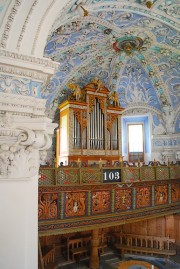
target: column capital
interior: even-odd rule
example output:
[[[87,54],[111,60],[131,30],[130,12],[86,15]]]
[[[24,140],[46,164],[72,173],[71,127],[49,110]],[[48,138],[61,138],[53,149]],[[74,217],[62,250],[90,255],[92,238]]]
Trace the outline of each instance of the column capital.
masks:
[[[0,180],[17,179],[26,180],[38,174],[39,164],[39,156],[43,158],[46,150],[51,146],[51,137],[57,125],[47,118],[44,113],[45,109],[45,100],[39,99],[32,97],[12,94],[0,93]]]

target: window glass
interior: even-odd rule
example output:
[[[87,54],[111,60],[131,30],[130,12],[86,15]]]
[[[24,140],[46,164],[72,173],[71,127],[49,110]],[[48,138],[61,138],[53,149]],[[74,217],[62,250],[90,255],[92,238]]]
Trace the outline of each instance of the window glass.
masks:
[[[139,124],[137,125],[134,124],[132,125],[127,126],[129,127],[128,133],[129,137],[128,136],[129,140],[129,152],[143,152],[143,128],[142,124]]]

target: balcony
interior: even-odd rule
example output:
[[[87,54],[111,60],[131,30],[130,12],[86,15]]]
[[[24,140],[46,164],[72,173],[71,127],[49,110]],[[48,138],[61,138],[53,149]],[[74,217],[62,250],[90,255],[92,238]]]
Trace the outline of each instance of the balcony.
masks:
[[[116,164],[116,166],[97,166],[80,167],[80,164],[75,164],[75,167],[67,166],[63,166],[58,168],[40,167],[39,188],[39,235],[56,234],[61,234],[86,230],[97,228],[108,227],[171,214],[179,212],[180,192],[180,165],[161,165],[157,162],[153,162],[148,166],[130,166],[126,163]]]

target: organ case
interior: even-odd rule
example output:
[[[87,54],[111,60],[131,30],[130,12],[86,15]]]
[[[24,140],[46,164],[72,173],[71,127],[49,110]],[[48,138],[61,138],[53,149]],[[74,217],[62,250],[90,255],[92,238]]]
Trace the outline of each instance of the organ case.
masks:
[[[69,84],[73,92],[69,99],[59,105],[60,113],[60,129],[59,136],[60,144],[59,154],[57,157],[58,163],[62,162],[66,165],[72,162],[77,162],[77,160],[88,164],[96,163],[101,159],[102,162],[111,164],[115,161],[119,161],[119,156],[121,156],[121,116],[123,109],[119,104],[118,97],[116,92],[110,92],[103,84],[100,80],[94,79],[94,81],[88,84],[82,89],[76,84]]]

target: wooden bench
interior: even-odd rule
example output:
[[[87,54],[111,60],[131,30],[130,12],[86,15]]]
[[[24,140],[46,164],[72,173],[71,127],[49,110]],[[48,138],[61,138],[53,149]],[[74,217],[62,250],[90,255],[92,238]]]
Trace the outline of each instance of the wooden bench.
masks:
[[[124,256],[124,253],[128,252],[133,253],[131,252],[135,253],[146,254],[146,253],[153,254],[165,255],[166,256],[176,255],[176,251],[174,250],[159,249],[153,248],[149,248],[134,246],[130,246],[115,244],[116,248],[121,250],[122,256]]]
[[[70,257],[72,260],[75,260],[75,256],[79,256],[83,254],[86,256],[90,249],[91,240],[91,236],[87,237],[85,237],[73,239],[69,239],[67,245],[67,258],[69,261]]]
[[[107,244],[105,243],[100,243],[98,247],[99,254],[104,254],[104,250],[107,246]]]
[[[55,248],[53,245],[52,247],[48,247],[42,248],[42,257],[44,265],[45,268],[49,263],[54,263],[55,253]]]

